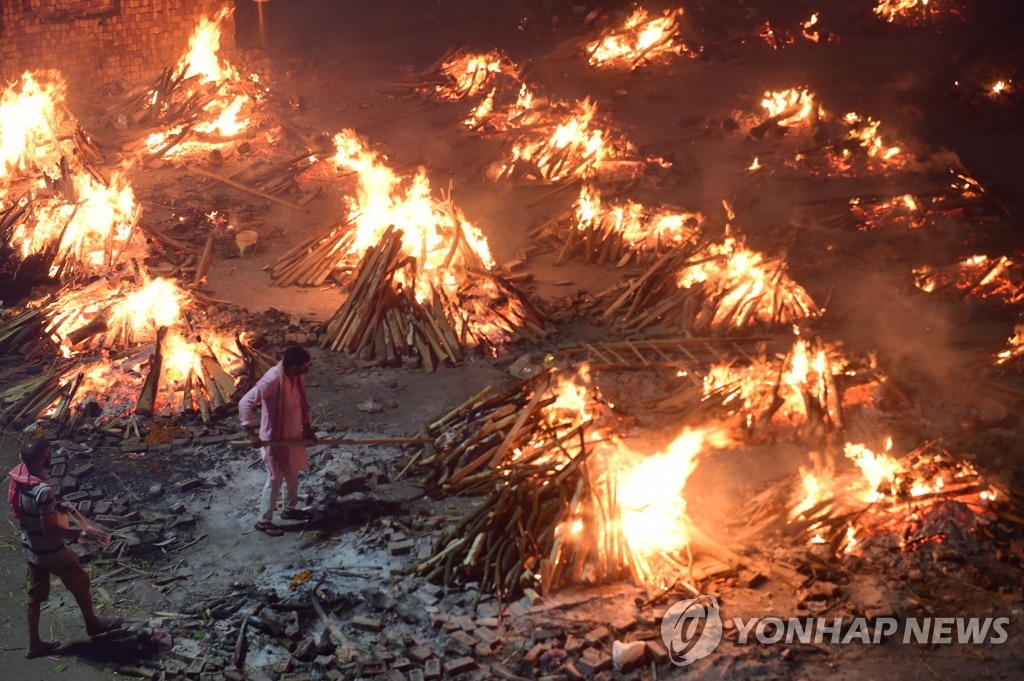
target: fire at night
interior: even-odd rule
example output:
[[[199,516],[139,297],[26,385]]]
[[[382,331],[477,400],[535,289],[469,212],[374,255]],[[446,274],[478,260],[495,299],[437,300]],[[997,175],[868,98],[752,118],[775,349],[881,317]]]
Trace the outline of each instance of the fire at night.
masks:
[[[182,0],[166,11],[139,2],[54,2],[0,10],[0,422],[9,469],[38,437],[51,446],[47,470],[28,469],[54,491],[63,528],[83,532],[67,554],[86,568],[96,608],[124,615],[101,632],[129,653],[99,660],[28,636],[28,658],[57,655],[86,670],[146,678],[655,680],[684,668],[725,679],[836,674],[881,678],[1003,676],[1020,668],[1012,647],[994,639],[926,648],[881,641],[890,670],[832,639],[771,638],[770,623],[810,617],[879,630],[885,618],[1006,617],[1017,644],[1024,558],[1024,423],[1024,249],[1018,236],[1024,182],[1016,152],[1024,126],[1017,5],[957,0],[708,3],[546,2],[347,5],[319,0]],[[8,581],[22,580],[17,524],[9,524]],[[42,617],[77,627],[75,608],[47,608]],[[20,633],[21,607],[4,622]]]

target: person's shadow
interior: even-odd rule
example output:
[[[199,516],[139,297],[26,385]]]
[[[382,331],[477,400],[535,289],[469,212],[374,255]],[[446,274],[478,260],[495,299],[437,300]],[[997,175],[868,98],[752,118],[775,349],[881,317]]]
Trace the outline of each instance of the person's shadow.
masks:
[[[160,648],[157,637],[147,633],[119,629],[87,640],[73,641],[55,650],[50,654],[60,656],[72,656],[98,664],[130,665],[145,660],[153,660]]]

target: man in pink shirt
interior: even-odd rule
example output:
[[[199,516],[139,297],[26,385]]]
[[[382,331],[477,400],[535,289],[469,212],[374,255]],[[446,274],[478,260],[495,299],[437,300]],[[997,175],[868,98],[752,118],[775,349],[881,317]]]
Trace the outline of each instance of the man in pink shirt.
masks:
[[[309,518],[308,512],[296,508],[298,492],[298,473],[309,466],[304,442],[279,446],[265,446],[267,442],[288,440],[297,441],[315,441],[316,437],[311,425],[308,401],[302,377],[309,369],[310,355],[303,347],[291,346],[285,350],[280,363],[271,368],[239,402],[240,420],[254,446],[261,446],[261,457],[268,471],[268,476],[262,495],[260,520],[255,524],[257,529],[271,536],[281,536],[283,532],[272,520],[283,482],[286,488],[285,505],[280,517],[286,520],[301,520]],[[257,407],[262,407],[258,434],[254,423],[254,413]]]

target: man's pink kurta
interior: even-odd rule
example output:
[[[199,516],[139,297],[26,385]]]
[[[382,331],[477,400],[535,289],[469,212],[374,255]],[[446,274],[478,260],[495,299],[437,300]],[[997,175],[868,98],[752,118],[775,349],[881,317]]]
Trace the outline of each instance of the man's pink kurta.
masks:
[[[282,364],[278,363],[265,374],[254,387],[243,396],[239,403],[239,416],[243,428],[253,425],[255,407],[262,405],[259,436],[262,441],[302,439],[302,424],[310,422],[309,406],[301,376],[290,377],[286,375]],[[309,467],[305,446],[298,445],[283,447],[261,447],[261,456],[271,479],[275,479],[296,473]]]

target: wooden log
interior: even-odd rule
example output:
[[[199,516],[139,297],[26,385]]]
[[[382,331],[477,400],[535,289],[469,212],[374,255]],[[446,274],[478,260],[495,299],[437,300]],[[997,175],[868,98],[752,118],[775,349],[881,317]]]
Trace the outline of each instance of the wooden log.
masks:
[[[214,236],[211,232],[208,236],[198,265],[196,269],[192,284],[193,288],[199,288],[204,282],[207,274],[212,263],[214,252]]]
[[[221,183],[234,188],[271,201],[299,212],[304,212],[305,209],[301,206],[284,200],[278,197],[248,186],[221,175],[197,168],[189,168],[189,172],[205,177],[216,180]]]
[[[162,368],[162,343],[167,331],[167,327],[160,327],[157,332],[155,344],[155,350],[151,362],[150,370],[144,383],[137,402],[135,411],[137,415],[149,417],[153,415],[154,405],[160,381],[160,375]]]

